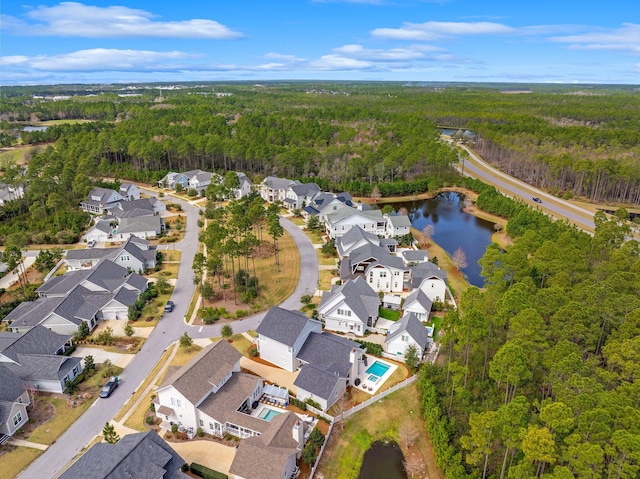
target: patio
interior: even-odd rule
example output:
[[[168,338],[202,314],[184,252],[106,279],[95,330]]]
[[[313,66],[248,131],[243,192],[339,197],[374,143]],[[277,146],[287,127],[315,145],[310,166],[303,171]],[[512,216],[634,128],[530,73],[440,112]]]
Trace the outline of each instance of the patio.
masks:
[[[359,372],[358,376],[354,382],[354,387],[368,393],[368,394],[375,395],[378,390],[392,375],[397,368],[397,366],[380,358],[369,355],[364,355],[365,360],[364,369]],[[385,369],[383,373],[379,373],[376,369]],[[377,362],[380,366],[375,366]]]

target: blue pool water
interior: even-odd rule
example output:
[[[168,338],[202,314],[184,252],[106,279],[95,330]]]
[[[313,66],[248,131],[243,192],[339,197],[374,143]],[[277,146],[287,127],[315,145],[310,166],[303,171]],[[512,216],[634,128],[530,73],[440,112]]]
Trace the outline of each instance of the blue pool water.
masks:
[[[388,370],[390,366],[385,364],[378,361],[376,361],[366,370],[366,374],[368,374],[380,377],[384,375]]]
[[[265,409],[260,413],[259,418],[260,418],[269,422],[276,416],[280,414],[281,414],[281,412],[271,409]]]

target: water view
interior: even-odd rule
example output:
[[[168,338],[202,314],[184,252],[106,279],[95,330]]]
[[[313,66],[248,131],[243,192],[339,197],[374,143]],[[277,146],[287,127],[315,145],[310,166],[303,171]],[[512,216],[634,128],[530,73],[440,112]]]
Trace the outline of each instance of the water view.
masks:
[[[364,454],[363,463],[360,470],[359,479],[408,479],[403,464],[404,456],[399,446],[394,442],[386,442],[376,441],[370,447]]]
[[[493,223],[476,217],[463,211],[464,203],[464,195],[453,192],[447,192],[437,195],[434,199],[402,203],[392,203],[391,206],[398,212],[402,207],[406,209],[413,227],[421,231],[428,225],[433,225],[432,239],[452,256],[458,248],[462,249],[466,257],[467,266],[461,269],[469,283],[475,286],[481,287],[485,284],[480,274],[481,269],[477,262],[484,254],[486,247],[490,244],[493,231]]]

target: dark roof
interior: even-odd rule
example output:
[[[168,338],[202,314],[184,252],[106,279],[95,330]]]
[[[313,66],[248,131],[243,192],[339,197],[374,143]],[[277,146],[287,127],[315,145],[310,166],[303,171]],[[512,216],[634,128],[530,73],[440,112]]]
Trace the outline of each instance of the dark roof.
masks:
[[[240,359],[242,355],[226,341],[222,340],[206,347],[179,370],[163,382],[161,388],[171,385],[193,404],[199,402],[204,396],[209,391],[215,386],[219,385],[223,378],[232,371],[235,365]]]
[[[424,350],[429,340],[429,335],[427,330],[414,313],[406,314],[389,329],[389,333],[386,338],[385,343],[389,342],[404,332],[408,333],[420,347]]]
[[[445,271],[433,263],[429,261],[425,261],[417,264],[417,265],[411,268],[412,285],[413,289],[419,287],[423,280],[427,278],[436,277],[441,279],[445,281],[447,280],[447,275]]]
[[[93,446],[59,477],[59,479],[158,479],[184,479],[189,478],[179,470],[185,461],[165,442],[158,435],[155,431],[125,435],[117,444],[98,443]]]
[[[13,402],[20,396],[23,394],[26,389],[26,383],[2,363],[0,363],[0,401]]]
[[[402,250],[402,256],[408,261],[425,261],[428,257],[428,252],[423,250]]]
[[[304,184],[294,185],[290,186],[291,190],[298,196],[312,196],[317,194],[321,190],[319,186],[314,183],[302,183]]]
[[[66,256],[66,260],[98,260],[103,258],[111,254],[115,253],[115,249],[111,248],[89,248],[85,249],[68,250]]]
[[[406,297],[404,304],[405,309],[409,307],[411,303],[416,302],[422,306],[427,312],[431,311],[432,306],[432,302],[430,298],[426,294],[423,290],[418,288],[418,289],[414,290],[410,295]]]
[[[31,354],[54,354],[68,342],[71,336],[57,334],[42,326],[37,325],[26,332],[22,334],[10,333],[2,333],[3,339],[7,339],[13,336],[13,342],[4,348],[0,342],[0,353],[16,362],[20,353]]]
[[[293,384],[298,387],[326,400],[330,400],[330,396],[340,378],[347,378],[351,371],[350,355],[352,350],[362,348],[359,344],[328,332],[320,333],[314,333],[310,334],[297,357],[305,363]]]
[[[68,375],[70,371],[76,367],[82,360],[82,358],[56,355],[18,354],[18,364],[10,363],[6,363],[8,368],[12,370],[17,375],[28,382],[45,380],[50,381],[59,381]]]
[[[272,307],[267,313],[261,323],[256,330],[256,332],[285,345],[289,346],[293,346],[299,337],[307,323],[314,320],[308,318],[305,314],[298,311],[292,311],[277,307]]]
[[[355,279],[347,281],[340,285],[334,285],[330,291],[323,294],[318,310],[322,310],[324,306],[330,302],[337,295],[342,295],[343,301],[354,313],[357,318],[364,322],[370,317],[374,318],[378,316],[378,310],[380,303],[378,295],[367,283],[365,279],[360,276]]]
[[[404,264],[403,260],[400,258],[391,254],[390,253],[388,248],[383,246],[379,246],[369,243],[357,248],[350,252],[348,259],[350,264],[354,265],[362,261],[368,260],[371,258],[375,258],[376,262],[379,264],[401,270],[405,270],[409,269]]]

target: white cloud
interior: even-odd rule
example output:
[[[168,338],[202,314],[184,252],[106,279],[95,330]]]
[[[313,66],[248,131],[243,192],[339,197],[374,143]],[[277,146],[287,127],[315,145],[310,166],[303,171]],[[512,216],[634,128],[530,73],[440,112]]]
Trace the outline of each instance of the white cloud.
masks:
[[[408,48],[378,49],[367,49],[358,44],[348,44],[334,49],[334,52],[351,58],[368,61],[375,61],[379,62],[396,61],[421,60],[427,57],[425,52],[430,51],[441,51],[436,47],[427,47],[427,48],[415,46]]]
[[[25,21],[5,15],[2,19],[5,31],[21,35],[56,36],[98,38],[139,37],[154,38],[188,38],[211,39],[230,39],[239,38],[243,35],[214,20],[204,19],[194,19],[182,21],[159,21],[154,19],[155,15],[147,11],[120,6],[98,7],[75,2],[63,2],[52,7],[40,6],[28,12],[26,16],[29,20]]]
[[[339,55],[329,54],[330,55],[325,55],[316,60],[310,62],[308,66],[313,70],[329,70],[333,71],[356,70],[366,70],[375,68],[375,64],[371,62],[354,59]]]
[[[31,70],[57,72],[63,71],[72,72],[109,71],[175,70],[184,66],[184,61],[195,56],[176,51],[168,52],[160,52],[139,50],[99,49],[82,50],[66,54],[49,56],[45,55],[40,55],[32,57],[0,57],[0,65],[25,67]]]
[[[442,22],[431,21],[420,24],[405,22],[401,28],[379,28],[375,29],[370,33],[374,36],[384,38],[402,40],[431,41],[450,36],[471,35],[497,34],[512,33],[515,29],[504,24],[491,22]]]
[[[640,24],[624,23],[620,28],[609,30],[601,30],[584,34],[570,35],[552,37],[551,40],[555,42],[568,43],[571,47],[576,49],[621,51],[636,55],[640,55]]]

